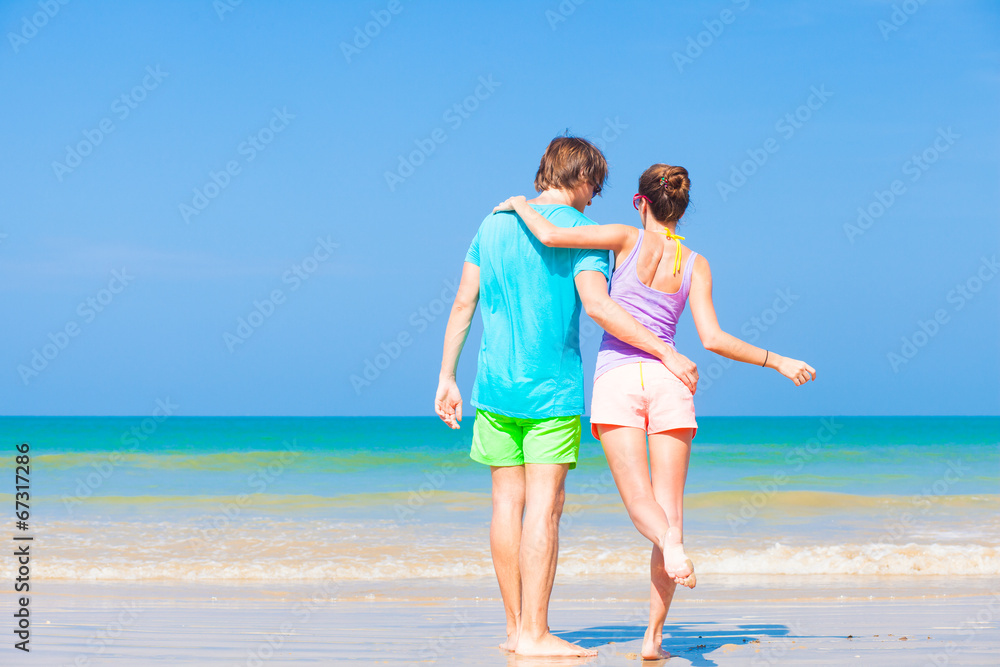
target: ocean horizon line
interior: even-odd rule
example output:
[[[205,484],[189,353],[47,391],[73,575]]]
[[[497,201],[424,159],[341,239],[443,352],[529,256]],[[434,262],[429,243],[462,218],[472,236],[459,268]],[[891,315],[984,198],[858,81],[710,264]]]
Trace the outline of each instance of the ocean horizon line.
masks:
[[[873,414],[851,414],[835,415],[827,414],[805,415],[699,415],[697,419],[889,419],[948,419],[959,418],[1000,419],[1000,413],[995,414],[940,414],[936,415],[894,414],[885,415]],[[176,417],[196,419],[293,419],[420,419],[439,420],[435,414],[408,415],[306,415],[284,414],[251,415],[229,414],[191,414],[177,413],[169,415],[170,418]],[[163,417],[163,415],[143,413],[133,414],[1,414],[0,419],[39,418],[53,419],[64,418],[94,418],[125,419],[155,417]],[[471,423],[475,413],[465,416],[463,420]],[[589,420],[589,413],[580,416]]]

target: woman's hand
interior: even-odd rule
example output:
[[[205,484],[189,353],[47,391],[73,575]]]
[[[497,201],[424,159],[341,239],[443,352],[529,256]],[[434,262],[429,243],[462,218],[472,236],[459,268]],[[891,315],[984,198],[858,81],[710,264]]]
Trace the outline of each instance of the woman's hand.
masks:
[[[772,358],[776,356],[771,365],[780,373],[794,382],[796,386],[802,385],[811,380],[815,380],[816,376],[815,370],[805,362],[772,354]]]
[[[525,196],[518,195],[509,198],[494,208],[493,213],[504,211],[515,211],[517,204],[522,204],[527,201]]]

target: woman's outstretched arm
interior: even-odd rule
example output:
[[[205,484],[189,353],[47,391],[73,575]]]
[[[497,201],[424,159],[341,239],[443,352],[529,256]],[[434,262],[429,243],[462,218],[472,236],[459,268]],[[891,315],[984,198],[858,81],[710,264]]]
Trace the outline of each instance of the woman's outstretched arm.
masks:
[[[613,250],[619,252],[627,245],[633,245],[640,231],[636,228],[626,225],[615,224],[603,225],[589,225],[567,228],[558,227],[532,208],[523,195],[510,198],[496,207],[494,213],[501,211],[514,211],[525,223],[536,238],[545,245],[551,247]]]
[[[738,361],[774,369],[791,380],[798,386],[816,378],[816,371],[805,362],[781,356],[773,351],[768,351],[745,342],[723,331],[718,322],[712,299],[712,281],[710,268],[706,259],[699,255],[695,260],[689,299],[692,315],[700,338],[705,349],[725,357]]]

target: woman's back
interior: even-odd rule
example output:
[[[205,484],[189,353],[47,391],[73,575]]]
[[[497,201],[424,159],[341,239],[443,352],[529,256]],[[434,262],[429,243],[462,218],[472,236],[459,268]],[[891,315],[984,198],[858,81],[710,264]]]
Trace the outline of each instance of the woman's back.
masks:
[[[677,244],[664,238],[663,234],[640,230],[636,244],[641,246],[640,252],[636,259],[636,273],[640,282],[649,287],[664,293],[675,293],[681,288],[685,271],[674,271]],[[698,254],[681,244],[681,267],[685,266],[691,255]],[[621,252],[623,262],[634,247]],[[618,263],[616,255],[616,268]]]
[[[616,257],[616,268],[612,278],[610,292],[611,298],[620,305],[641,324],[669,345],[673,346],[677,323],[684,308],[690,290],[693,266],[698,254],[674,242],[667,243],[659,234],[639,231],[635,245],[630,249],[623,249]],[[605,333],[598,356],[596,376],[616,367],[642,360],[657,360],[652,355],[621,341],[610,334]],[[679,267],[675,257],[679,248],[681,254]]]

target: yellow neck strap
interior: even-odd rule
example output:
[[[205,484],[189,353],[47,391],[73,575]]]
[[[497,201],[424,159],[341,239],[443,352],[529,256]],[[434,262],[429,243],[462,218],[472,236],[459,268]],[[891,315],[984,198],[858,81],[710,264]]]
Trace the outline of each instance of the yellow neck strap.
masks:
[[[662,234],[669,240],[674,240],[676,244],[676,248],[673,273],[674,276],[680,271],[681,261],[681,245],[680,241],[685,239],[685,237],[677,235],[666,229],[661,231],[656,232]]]

